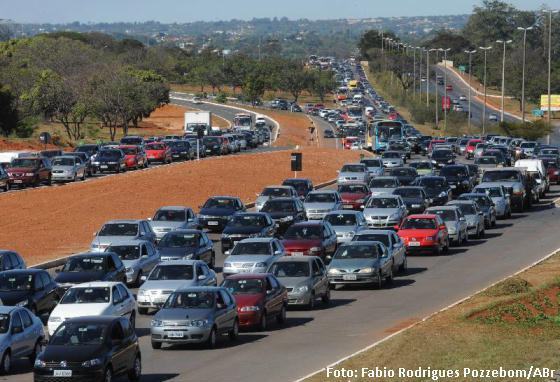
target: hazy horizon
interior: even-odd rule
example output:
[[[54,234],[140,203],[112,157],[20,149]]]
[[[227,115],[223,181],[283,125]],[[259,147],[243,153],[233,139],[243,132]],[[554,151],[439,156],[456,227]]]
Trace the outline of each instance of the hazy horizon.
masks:
[[[201,21],[209,21],[250,20],[254,18],[279,18],[320,20],[333,19],[391,17],[440,16],[466,14],[472,13],[473,7],[482,4],[480,0],[466,0],[459,2],[444,0],[425,0],[421,3],[416,0],[399,0],[376,5],[381,1],[351,0],[310,0],[303,2],[296,0],[285,0],[281,3],[271,5],[255,0],[238,0],[234,3],[226,0],[215,0],[215,6],[209,9],[208,2],[200,0],[192,0],[187,3],[183,0],[162,0],[157,2],[144,0],[98,0],[91,2],[84,2],[73,0],[22,0],[14,1],[0,0],[5,9],[0,14],[0,19],[10,19],[18,23],[42,23],[61,24],[74,22],[87,23],[101,23],[158,21],[164,23],[185,23]],[[534,0],[515,0],[507,2],[518,8],[528,10],[538,9],[543,3],[536,4]],[[560,8],[560,0],[549,0],[546,4],[552,8]]]

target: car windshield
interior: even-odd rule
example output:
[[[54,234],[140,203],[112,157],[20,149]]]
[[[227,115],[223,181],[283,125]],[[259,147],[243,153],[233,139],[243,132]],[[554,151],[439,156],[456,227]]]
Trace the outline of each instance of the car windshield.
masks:
[[[456,213],[454,210],[448,209],[429,209],[426,213],[438,215],[445,221],[455,221],[457,220]]]
[[[497,182],[504,181],[509,182],[513,181],[515,182],[519,181],[519,177],[520,175],[518,171],[512,170],[503,170],[499,171],[486,171],[483,175],[482,182]]]
[[[468,172],[466,168],[461,166],[445,166],[447,167],[443,167],[440,171],[440,175],[445,176],[453,176],[462,177],[467,176]]]
[[[295,210],[294,202],[293,201],[285,200],[277,201],[279,200],[270,200],[266,202],[261,210],[263,212],[294,212]]]
[[[385,234],[381,234],[369,233],[362,234],[358,233],[353,237],[353,241],[377,241],[383,243],[386,247],[390,247],[389,238],[389,236]]]
[[[344,165],[340,171],[341,172],[351,172],[360,173],[365,171],[365,170],[364,166],[360,165]]]
[[[432,158],[437,159],[444,159],[451,158],[453,155],[452,151],[448,150],[434,150],[432,154]]]
[[[112,223],[110,224],[105,224],[99,232],[97,236],[136,236],[138,232],[138,223]]]
[[[157,245],[161,248],[177,248],[196,247],[198,244],[200,239],[200,235],[195,233],[168,232]]]
[[[52,162],[52,165],[55,166],[73,166],[75,163],[75,159],[70,157],[63,157],[61,158],[54,158]]]
[[[302,277],[306,278],[310,276],[310,267],[308,262],[300,262],[278,262],[273,264],[270,270],[272,274],[279,278],[298,277]]]
[[[479,206],[483,206],[486,207],[491,205],[491,204],[490,200],[483,196],[471,195],[462,195],[456,200],[473,200],[477,202]]]
[[[383,152],[382,158],[386,158],[391,159],[400,158],[401,156],[401,154],[397,152],[385,152],[384,154]]]
[[[335,194],[331,193],[310,193],[306,198],[305,202],[308,203],[334,203],[336,199]]]
[[[209,309],[213,307],[214,303],[215,297],[213,292],[199,291],[188,291],[184,292],[176,292],[171,295],[167,300],[163,307],[165,309]]]
[[[107,329],[107,324],[93,324],[74,322],[61,324],[50,339],[49,345],[62,346],[84,346],[99,345],[104,343]]]
[[[138,150],[135,148],[129,147],[125,147],[120,149],[127,155],[133,155],[137,154]]]
[[[333,259],[341,260],[350,259],[359,259],[378,258],[378,249],[377,245],[349,245],[347,246],[343,246],[338,249],[334,255]]]
[[[469,203],[459,203],[461,204],[456,204],[461,210],[464,216],[465,215],[476,215],[477,213],[476,209],[475,209],[474,205],[473,205]]]
[[[422,191],[421,189],[413,188],[397,188],[394,192],[395,195],[399,195],[404,198],[422,198]]]
[[[120,152],[119,151],[111,150],[103,150],[99,152],[98,157],[99,158],[108,159],[112,159],[117,158],[120,156]]]
[[[225,279],[223,285],[228,291],[234,295],[243,294],[258,294],[264,291],[263,279],[249,278],[247,279]]]
[[[411,163],[410,166],[417,169],[432,169],[432,167],[431,163],[427,162],[413,162],[415,163]]]
[[[236,244],[231,254],[232,256],[241,255],[270,255],[271,253],[270,246],[268,242],[241,242]]]
[[[383,167],[382,161],[381,161],[377,159],[365,159],[360,162],[362,163],[367,167],[372,167],[370,168],[379,167]]]
[[[136,245],[119,245],[117,246],[109,246],[106,250],[106,252],[112,252],[117,254],[121,260],[135,260],[140,258],[140,246]]]
[[[414,170],[411,168],[398,168],[396,169],[392,169],[390,175],[395,176],[414,176],[416,175]]]
[[[78,257],[74,257],[69,259],[62,269],[63,272],[103,272],[107,270],[107,260],[106,256],[80,256]]]
[[[182,222],[186,221],[186,212],[183,210],[181,210],[159,209],[156,213],[153,218],[153,221],[165,221],[178,222]]]
[[[266,218],[261,215],[235,215],[232,219],[228,224],[229,227],[234,227],[238,228],[247,227],[265,227],[267,223]]]
[[[401,229],[436,229],[436,220],[431,218],[407,218],[402,225]]]
[[[192,265],[163,265],[159,264],[150,274],[148,280],[192,280],[194,276],[193,267]]]
[[[484,165],[489,164],[493,165],[497,164],[497,160],[496,157],[492,156],[482,156],[484,157],[480,157],[476,158],[474,163],[478,165]]]
[[[76,152],[83,152],[87,154],[90,156],[96,153],[97,151],[97,146],[80,146],[75,149]]]
[[[397,187],[397,183],[395,179],[381,179],[377,178],[370,181],[370,188],[393,188]]]
[[[525,142],[520,145],[521,148],[535,148],[537,144],[536,142]]]
[[[284,236],[285,239],[297,240],[302,239],[307,239],[314,240],[321,239],[321,235],[322,227],[319,225],[296,225],[298,226],[291,225],[286,232]]]
[[[88,287],[84,288],[80,287],[75,287],[69,289],[60,302],[60,304],[80,304],[103,303],[110,303],[110,287]]]
[[[203,143],[206,145],[211,145],[209,144],[216,145],[220,143],[220,139],[215,137],[206,137],[204,138],[203,139]]]
[[[367,193],[367,188],[365,185],[357,184],[344,184],[346,185],[342,185],[338,186],[338,192],[341,193]]]
[[[419,178],[417,184],[420,186],[431,189],[434,188],[442,188],[446,186],[446,182],[445,178]]]
[[[261,194],[263,196],[271,196],[276,197],[291,196],[290,190],[287,188],[269,187],[271,188],[265,188]]]
[[[231,209],[235,208],[234,207],[234,200],[230,199],[220,198],[212,198],[207,200],[207,201],[203,207],[206,208]]]
[[[7,333],[9,328],[10,318],[9,314],[0,314],[0,333]]]
[[[376,197],[370,199],[366,207],[367,208],[398,208],[399,204],[398,203],[398,199],[394,197],[390,198],[390,197],[383,198],[385,197]]]
[[[325,217],[325,220],[332,224],[330,225],[337,226],[353,226],[357,224],[356,217],[356,215],[352,214],[344,214],[340,213],[342,214],[330,214]]]
[[[166,145],[164,144],[150,144],[146,146],[146,150],[164,150],[166,149]]]
[[[33,285],[33,276],[30,274],[16,274],[12,273],[4,274],[0,273],[0,291],[28,291],[32,289]]]
[[[474,191],[478,193],[485,193],[490,197],[502,197],[501,189],[498,187],[476,187]]]
[[[10,166],[11,167],[15,168],[19,167],[26,168],[35,168],[39,166],[40,161],[35,159],[12,159]]]

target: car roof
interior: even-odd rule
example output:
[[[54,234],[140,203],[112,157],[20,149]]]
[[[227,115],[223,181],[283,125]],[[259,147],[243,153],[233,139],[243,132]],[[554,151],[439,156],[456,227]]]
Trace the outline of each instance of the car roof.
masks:
[[[149,241],[142,239],[131,239],[127,240],[119,240],[118,243],[115,243],[114,246],[136,245],[137,245],[150,243],[149,242]],[[111,243],[108,248],[109,248],[114,245]]]
[[[182,260],[170,260],[161,262],[156,265],[157,266],[164,266],[183,265],[188,265],[205,264],[205,262],[201,260],[197,260],[191,259],[189,260],[186,259]]]
[[[224,199],[237,200],[240,198],[232,196],[219,195],[215,195],[208,198],[209,199]]]
[[[422,176],[417,178],[418,180],[429,179],[445,180],[446,178],[442,176],[434,175],[428,175],[426,176]]]
[[[335,190],[329,189],[325,189],[327,190],[314,190],[309,193],[309,194],[313,194],[328,193],[334,194],[338,192]]]
[[[25,268],[27,269],[15,269],[2,271],[1,273],[5,275],[8,274],[36,274],[40,273],[44,271],[43,269],[29,268]]]
[[[82,287],[80,288],[95,287],[110,287],[118,285],[125,285],[121,282],[111,281],[91,281],[93,282],[79,283],[81,284],[72,285],[71,288]]]
[[[265,187],[264,188],[264,189],[275,188],[289,189],[293,187],[290,185],[270,185]]]
[[[372,179],[373,180],[388,180],[386,179],[395,180],[399,179],[395,176],[378,176]]]
[[[240,279],[263,279],[272,274],[269,273],[240,273],[232,275],[231,275],[226,278],[235,280]]]
[[[105,224],[121,224],[125,223],[136,224],[140,222],[142,220],[138,219],[124,219],[120,220],[110,220],[104,223]]]
[[[450,205],[468,204],[475,204],[476,202],[472,200],[454,200],[447,203]]]
[[[438,215],[432,214],[413,214],[408,216],[407,215],[407,219],[411,218],[418,219],[436,219],[436,216]]]
[[[115,255],[116,257],[116,254],[112,252],[84,252],[76,254],[70,256],[69,258],[86,257],[86,256],[91,257],[93,256],[108,257],[112,255]]]
[[[300,200],[300,199],[294,196],[290,197],[275,197],[268,200],[267,203],[269,202],[284,201],[291,201]]]
[[[283,256],[276,260],[275,259],[275,263],[282,262],[310,262],[314,259],[320,259],[319,257],[315,256]]]
[[[358,215],[363,213],[361,211],[349,210],[334,210],[329,212],[325,215],[337,215],[341,214],[350,215]]]
[[[392,230],[383,230],[371,229],[367,229],[365,230],[361,230],[355,233],[357,234],[354,235],[358,236],[361,235],[380,234],[388,235],[395,232]]]
[[[319,226],[325,223],[321,220],[313,220],[311,221],[304,221],[295,223],[291,226]]]
[[[258,237],[256,238],[247,238],[240,241],[240,243],[268,243],[276,239],[272,237]]]
[[[217,286],[194,286],[192,287],[186,287],[177,289],[175,292],[186,292],[190,291],[195,292],[209,292],[226,291],[226,288]]]
[[[426,209],[425,211],[442,210],[457,210],[459,206],[455,205],[444,205],[442,206],[432,206]]]
[[[346,242],[340,245],[340,246],[344,247],[351,246],[355,246],[367,244],[368,245],[373,245],[382,243],[378,241],[373,241],[370,240],[366,241],[352,241]]]
[[[163,210],[174,210],[181,211],[179,210],[189,209],[189,207],[181,206],[163,206],[159,208],[158,211]]]

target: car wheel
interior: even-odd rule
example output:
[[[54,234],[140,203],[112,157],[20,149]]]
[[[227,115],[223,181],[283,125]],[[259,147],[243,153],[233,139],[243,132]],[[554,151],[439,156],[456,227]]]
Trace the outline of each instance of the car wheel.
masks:
[[[496,225],[496,220],[497,220],[495,216],[491,224],[491,227],[495,227]]]
[[[307,306],[308,310],[313,310],[315,307],[315,296],[314,292],[312,292],[310,298],[310,299]]]
[[[147,315],[148,313],[148,308],[140,308],[139,306],[138,311],[138,313],[141,315]]]
[[[141,360],[139,355],[136,355],[133,365],[132,369],[128,371],[128,379],[131,381],[135,382],[140,380],[141,376]]]
[[[266,331],[268,326],[267,320],[266,311],[263,311],[261,315],[260,324],[259,322],[259,327],[260,331]]]
[[[113,375],[112,371],[110,367],[107,367],[104,373],[104,377],[103,381],[106,382],[111,382],[112,380]]]
[[[77,182],[77,173],[74,174],[73,182]]]
[[[330,303],[331,298],[330,289],[327,289],[327,290],[324,295],[323,295],[321,299],[323,304],[327,305],[331,304]]]
[[[283,305],[281,310],[277,317],[277,323],[280,324],[284,324],[286,321],[286,307],[287,306]]]
[[[405,254],[404,257],[402,264],[399,267],[399,272],[404,274],[406,273],[408,268],[407,261],[407,257]]]
[[[214,269],[215,267],[215,253],[212,253],[210,262],[209,267],[210,269]]]
[[[84,181],[86,180],[86,174],[85,170],[82,174],[81,180]]]
[[[467,244],[469,239],[468,233],[467,231],[463,237],[463,243],[466,244]]]
[[[7,349],[4,354],[2,358],[2,360],[0,364],[0,372],[3,374],[9,374],[11,370],[12,365],[11,364],[11,356],[10,349]]]
[[[386,276],[385,278],[385,282],[388,284],[392,284],[393,280],[393,265],[391,265],[390,269],[389,267],[389,272]]]
[[[118,166],[116,172],[118,175],[121,171],[120,165],[119,167]]]
[[[449,242],[449,238],[446,242],[446,243],[443,249],[443,253],[447,254],[449,251],[450,244]]]
[[[480,239],[484,237],[484,228],[483,228],[479,230],[478,237]]]
[[[239,323],[237,319],[235,319],[233,327],[228,334],[231,341],[233,341],[237,340],[239,333]]]
[[[434,249],[434,255],[439,256],[441,253],[441,249],[442,251],[441,245],[438,244]]]
[[[214,349],[216,346],[216,340],[217,342],[216,333],[216,329],[214,326],[211,330],[211,331],[205,344],[206,348],[210,349]]]
[[[36,358],[38,354],[40,354],[42,350],[41,339],[38,339],[35,344],[33,351],[29,356],[29,360],[31,364],[34,364]]]
[[[138,274],[134,282],[134,285],[137,287],[139,287],[141,284],[142,270],[139,270]]]
[[[151,341],[151,345],[152,349],[158,350],[161,349],[162,345],[162,343],[160,342]]]
[[[383,287],[383,280],[382,276],[380,272],[378,272],[377,275],[377,279],[375,280],[373,285],[378,289],[382,289]]]
[[[135,329],[136,321],[136,315],[134,311],[131,314],[129,321],[130,319],[130,325],[133,330]]]

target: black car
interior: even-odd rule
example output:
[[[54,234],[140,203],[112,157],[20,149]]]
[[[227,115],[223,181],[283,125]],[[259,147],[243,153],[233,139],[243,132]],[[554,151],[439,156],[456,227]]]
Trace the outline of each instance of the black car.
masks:
[[[455,162],[455,156],[452,150],[446,149],[437,149],[432,152],[431,157],[432,162],[436,167],[441,168],[447,165],[454,164]]]
[[[258,146],[259,142],[258,137],[255,136],[255,132],[251,131],[241,131],[240,133],[243,135],[247,143],[247,147],[250,148],[255,148]]]
[[[414,214],[423,213],[425,209],[430,206],[430,202],[428,197],[423,187],[413,186],[397,187],[393,192],[394,195],[399,195],[404,201],[409,214]]]
[[[451,200],[452,191],[445,177],[439,176],[424,176],[416,179],[414,185],[418,186],[423,187],[427,195],[432,201],[431,205],[437,206],[446,204],[447,202]]]
[[[126,284],[126,274],[125,267],[117,254],[112,252],[106,252],[100,253],[94,252],[92,253],[83,253],[69,257],[62,269],[56,269],[57,276],[54,281],[58,282],[63,290],[67,290],[73,285],[86,282],[97,281],[118,281]]]
[[[304,178],[288,178],[283,181],[281,185],[287,186],[291,186],[295,189],[302,200],[306,197],[308,193],[314,189],[313,183],[310,179]]]
[[[73,152],[82,152],[87,154],[89,158],[90,158],[95,155],[100,151],[100,146],[96,144],[84,144],[86,145],[81,145],[75,148]]]
[[[9,176],[5,169],[4,168],[0,162],[0,188],[1,188],[6,192],[10,190],[10,187]]]
[[[200,230],[190,229],[177,229],[166,234],[158,244],[158,248],[161,260],[162,261],[189,259],[205,261],[212,270],[215,264],[215,254],[213,244],[207,234]]]
[[[280,198],[269,199],[260,210],[270,215],[277,225],[276,232],[278,235],[282,235],[287,229],[290,226],[294,223],[306,220],[306,215],[303,203],[300,199],[294,198]]]
[[[34,382],[52,381],[112,381],[115,376],[126,375],[130,381],[139,381],[141,376],[141,354],[137,336],[127,317],[100,316],[89,317],[72,318],[63,322],[51,337],[45,348],[37,357],[34,363]]]
[[[118,149],[103,149],[96,155],[94,160],[92,160],[92,164],[96,171],[101,173],[103,172],[112,171],[118,173],[122,171],[126,170],[125,154],[122,150]]]
[[[169,147],[171,152],[172,160],[176,161],[179,160],[188,160],[192,159],[196,157],[196,148],[192,149],[190,144],[188,141],[178,140],[174,140],[172,141],[164,141]]]
[[[261,237],[273,237],[276,233],[276,225],[269,214],[265,212],[251,213],[236,213],[227,224],[222,233],[221,240],[222,253],[232,249],[236,243],[246,238]]]
[[[47,271],[38,269],[19,269],[8,271],[0,272],[0,298],[3,305],[25,307],[35,314],[38,315],[51,312],[57,304],[60,298],[59,288],[57,283],[50,276]]]
[[[243,203],[239,198],[227,196],[216,196],[214,197],[210,197],[200,209],[198,217],[200,224],[205,228],[213,232],[218,232],[223,230],[233,215],[238,212],[244,212],[246,209]]]
[[[394,176],[398,178],[399,182],[404,186],[412,184],[418,176],[417,170],[412,167],[395,167],[390,169],[389,174],[390,176]]]
[[[335,138],[335,134],[334,134],[333,130],[332,130],[328,129],[330,130],[325,130],[324,133],[323,137],[326,138]]]
[[[4,271],[16,269],[25,269],[26,265],[24,261],[18,253],[14,251],[6,250],[0,250],[0,271]]]
[[[495,157],[498,164],[504,166],[509,166],[508,162],[503,152],[500,150],[492,148],[491,148],[484,150],[483,155],[484,156],[491,156]]]
[[[227,154],[227,149],[225,146],[222,138],[217,136],[207,136],[202,139],[205,146],[205,155],[223,155]]]
[[[459,195],[463,193],[469,192],[473,187],[473,181],[470,175],[469,168],[465,165],[450,165],[443,167],[440,171],[440,176],[445,177],[452,190],[453,195]]]

